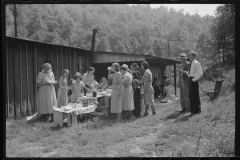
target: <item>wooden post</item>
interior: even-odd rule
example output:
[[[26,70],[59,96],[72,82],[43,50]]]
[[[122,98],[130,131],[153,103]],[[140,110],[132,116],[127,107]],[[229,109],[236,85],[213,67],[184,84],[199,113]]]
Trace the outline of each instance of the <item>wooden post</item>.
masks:
[[[65,51],[66,59],[65,57],[66,63],[66,68],[64,68],[69,70],[68,66],[68,48],[66,48],[66,53]],[[69,72],[69,78],[71,76],[70,71]],[[67,78],[67,80],[68,80],[68,79]]]
[[[77,69],[76,62],[76,51],[74,51],[74,73],[78,71],[77,70],[76,67]]]
[[[57,76],[56,80],[57,79],[58,81],[58,75],[59,77],[58,73],[58,69],[59,71],[58,66],[58,51],[56,46],[56,48],[57,60],[56,64],[57,62],[57,70],[55,78]]]
[[[37,95],[36,97],[37,93],[37,83],[36,85],[37,81],[36,83],[37,79],[37,54],[36,43],[34,46],[34,68],[33,72],[34,84],[34,100],[35,110],[33,111],[37,112]]]
[[[15,37],[19,37],[17,35],[17,13],[16,4],[14,4],[14,25],[15,33]]]
[[[53,54],[51,49],[50,56],[50,63],[53,67],[53,63],[52,65],[53,61],[52,58],[53,60]]]
[[[175,93],[175,97],[177,95],[176,88],[176,62],[174,65],[174,85]]]
[[[164,91],[165,81],[164,77],[166,73],[166,66],[163,66],[162,69],[162,95],[164,95]]]
[[[13,95],[14,99],[14,119],[15,121],[17,116],[16,113],[16,104],[15,91],[15,74],[14,73],[15,67],[14,63],[15,65],[14,60],[14,54],[13,53],[14,49],[12,47],[12,51],[13,57],[12,55],[13,69],[13,83],[14,97]]]
[[[90,62],[89,66],[92,66],[93,64],[93,55],[95,43],[95,38],[97,31],[97,29],[93,29],[92,34],[92,36],[91,49],[90,55],[89,59],[90,57]]]
[[[62,49],[62,45],[61,48],[61,64],[62,62],[61,67],[61,71],[63,71],[63,62]]]
[[[20,58],[19,56],[19,62],[20,76],[20,114],[21,116],[22,106],[22,70],[21,57],[21,42],[20,45],[19,49],[20,48],[19,54]]]
[[[28,90],[29,92],[28,87],[28,57],[27,53],[28,55],[27,50],[27,42],[26,45],[26,84],[27,98],[27,104],[26,111],[26,115],[28,115],[28,107],[29,97]]]
[[[9,115],[9,87],[8,72],[8,43],[6,40],[6,77],[7,91],[7,96],[6,94],[7,100],[7,119]]]
[[[71,74],[71,48],[69,54],[70,58],[69,56],[70,60],[70,71],[69,71]],[[73,75],[75,74],[74,72]],[[71,80],[71,75],[70,78]]]

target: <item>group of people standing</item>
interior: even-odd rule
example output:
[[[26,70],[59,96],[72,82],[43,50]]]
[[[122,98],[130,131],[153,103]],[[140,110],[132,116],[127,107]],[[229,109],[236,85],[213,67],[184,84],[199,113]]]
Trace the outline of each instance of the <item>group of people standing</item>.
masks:
[[[149,116],[149,108],[151,105],[152,114],[156,116],[156,112],[154,100],[154,90],[152,84],[153,83],[152,74],[149,68],[149,64],[145,61],[143,61],[140,66],[144,72],[142,78],[141,76],[138,65],[134,62],[129,69],[125,63],[121,66],[117,63],[113,63],[108,75],[108,82],[106,78],[101,78],[101,85],[98,85],[98,89],[103,90],[111,86],[112,90],[111,101],[111,113],[116,113],[118,121],[122,119],[122,112],[128,112],[132,120],[136,117],[145,116]],[[69,74],[69,70],[64,69],[58,82],[56,81],[50,64],[49,63],[45,63],[42,70],[38,75],[37,79],[38,91],[38,113],[46,117],[51,122],[53,118],[53,107],[59,107],[68,105],[68,102],[74,103],[77,101],[77,97],[84,95],[92,90],[97,82],[94,79],[94,75],[95,70],[93,67],[89,67],[83,76],[78,72],[74,75],[74,79],[68,87],[67,82],[67,78]],[[181,68],[179,72],[180,97],[182,110],[181,113],[190,112],[193,114],[197,114],[201,112],[201,104],[199,94],[199,85],[198,81],[203,74],[200,63],[196,59],[196,52],[192,51],[187,56],[184,52],[180,54]],[[145,113],[142,114],[141,99],[143,99],[145,107]],[[54,87],[55,84],[59,84],[57,99]]]
[[[89,67],[86,72],[83,76],[78,72],[74,74],[74,79],[71,79],[69,86],[67,83],[67,79],[69,75],[69,69],[64,69],[60,77],[58,83],[55,79],[54,74],[52,70],[51,64],[45,63],[41,72],[40,71],[37,78],[38,94],[38,113],[44,117],[49,121],[53,121],[53,107],[59,107],[68,105],[68,102],[75,103],[78,97],[85,95],[87,92],[91,92],[94,87],[95,89],[95,84],[99,85],[96,88],[100,90],[104,90],[111,86],[112,90],[111,101],[111,113],[117,113],[117,119],[120,120],[122,119],[122,112],[126,112],[130,114],[131,120],[141,116],[141,98],[144,99],[144,105],[146,106],[144,116],[147,116],[150,105],[154,116],[156,113],[154,99],[154,91],[152,85],[152,74],[149,68],[149,64],[145,61],[141,63],[141,67],[144,71],[143,78],[138,70],[139,68],[136,63],[132,64],[131,69],[125,64],[121,66],[117,63],[113,63],[108,75],[108,82],[106,78],[102,78],[101,81],[102,83],[98,84],[95,80],[94,75],[95,70],[93,67]],[[57,95],[57,99],[54,87],[57,83],[59,85]]]
[[[118,63],[113,63],[111,69],[110,71],[109,69],[108,79],[112,79],[112,84],[111,107],[111,113],[116,113],[117,115],[117,119],[120,120],[122,119],[122,112],[128,112],[131,119],[133,119],[137,118],[141,116],[141,98],[144,98],[145,112],[143,116],[147,116],[148,114],[149,106],[151,106],[152,111],[153,115],[157,115],[156,114],[154,99],[154,91],[152,85],[152,74],[150,70],[149,69],[149,64],[145,61],[141,63],[141,67],[144,71],[143,77],[141,77],[141,75],[139,71],[138,70],[138,65],[135,63],[132,64],[131,69],[125,64],[124,63],[121,67]]]
[[[177,70],[179,71],[179,80],[180,94],[180,98],[182,110],[179,112],[182,113],[191,112],[191,115],[197,114],[201,112],[201,105],[199,93],[199,85],[198,81],[201,77],[203,74],[202,69],[200,64],[196,59],[196,52],[192,51],[191,50],[188,54],[188,58],[185,53],[181,53],[179,59],[180,57],[181,65],[181,69]]]
[[[41,72],[40,71],[37,78],[38,94],[38,113],[43,116],[43,118],[49,120],[47,121],[52,121],[53,119],[53,107],[57,107],[59,108],[62,106],[66,106],[69,102],[74,103],[77,101],[77,97],[79,97],[88,92],[90,92],[94,85],[94,76],[93,74],[95,70],[93,67],[89,67],[85,74],[83,76],[78,72],[75,73],[74,77],[75,78],[70,81],[71,82],[69,86],[68,87],[67,79],[69,75],[69,71],[68,69],[64,69],[61,76],[60,77],[58,83],[55,79],[54,75],[52,71],[51,64],[47,63],[45,63]],[[54,87],[55,84],[58,84],[59,86],[57,94],[57,99]]]

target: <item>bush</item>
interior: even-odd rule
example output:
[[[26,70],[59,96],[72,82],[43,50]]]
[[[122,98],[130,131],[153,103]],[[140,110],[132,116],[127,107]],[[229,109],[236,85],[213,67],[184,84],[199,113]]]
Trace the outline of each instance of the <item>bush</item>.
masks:
[[[235,90],[235,66],[233,65],[229,65],[227,64],[223,65],[222,63],[218,63],[213,65],[204,71],[203,76],[199,81],[204,83],[206,81],[212,82],[220,78],[220,79],[224,79],[224,82],[222,86],[221,91],[223,93],[227,93],[231,92]],[[214,82],[212,85],[215,84]],[[213,86],[212,86],[213,88],[215,87]]]
[[[221,64],[217,63],[218,64],[215,64],[210,67],[203,72],[203,75],[202,79],[210,81],[213,81],[218,78],[223,78],[221,67]]]

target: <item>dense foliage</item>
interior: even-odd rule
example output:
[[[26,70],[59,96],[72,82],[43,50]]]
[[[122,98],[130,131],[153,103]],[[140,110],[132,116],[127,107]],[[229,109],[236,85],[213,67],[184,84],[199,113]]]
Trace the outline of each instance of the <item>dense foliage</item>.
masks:
[[[152,8],[148,5],[133,5],[101,4],[74,5],[70,4],[66,5],[38,4],[33,4],[29,5],[17,5],[17,17],[18,37],[43,42],[78,47],[89,50],[91,45],[91,37],[93,27],[98,29],[96,40],[95,50],[100,51],[108,51],[129,53],[142,54],[152,54],[168,58],[168,40],[179,40],[177,41],[169,41],[169,45],[171,58],[176,58],[179,52],[188,50],[192,47],[195,48],[199,42],[198,48],[201,54],[208,53],[206,37],[208,37],[210,32],[209,27],[215,17],[207,15],[202,17],[197,14],[193,15],[186,13],[182,9],[178,11],[172,8],[161,6],[158,8]],[[13,9],[13,5],[6,5],[6,36],[14,36]]]
[[[223,64],[226,62],[230,63],[234,62],[235,56],[235,6],[232,4],[224,4],[226,5],[219,6],[217,9],[216,13],[216,17],[214,20],[210,30],[211,30],[213,44],[214,50],[215,48],[217,54],[213,54],[214,57],[214,55],[218,55],[219,59],[223,62]]]

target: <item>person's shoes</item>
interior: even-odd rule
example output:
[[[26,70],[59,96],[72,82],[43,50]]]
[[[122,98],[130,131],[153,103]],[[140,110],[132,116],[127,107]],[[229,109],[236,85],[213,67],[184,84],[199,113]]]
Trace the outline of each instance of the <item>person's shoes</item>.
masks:
[[[144,117],[148,116],[150,114],[145,112],[143,116]]]
[[[50,114],[47,118],[47,122],[52,122],[52,116]]]
[[[191,112],[190,116],[194,116],[196,114],[192,113]]]
[[[186,112],[186,109],[184,109],[179,112],[179,113],[183,113]]]
[[[153,112],[152,114],[153,116],[156,115],[156,112]]]
[[[195,114],[200,114],[202,112],[200,111]]]
[[[131,116],[130,121],[134,121],[136,118],[133,116]]]

